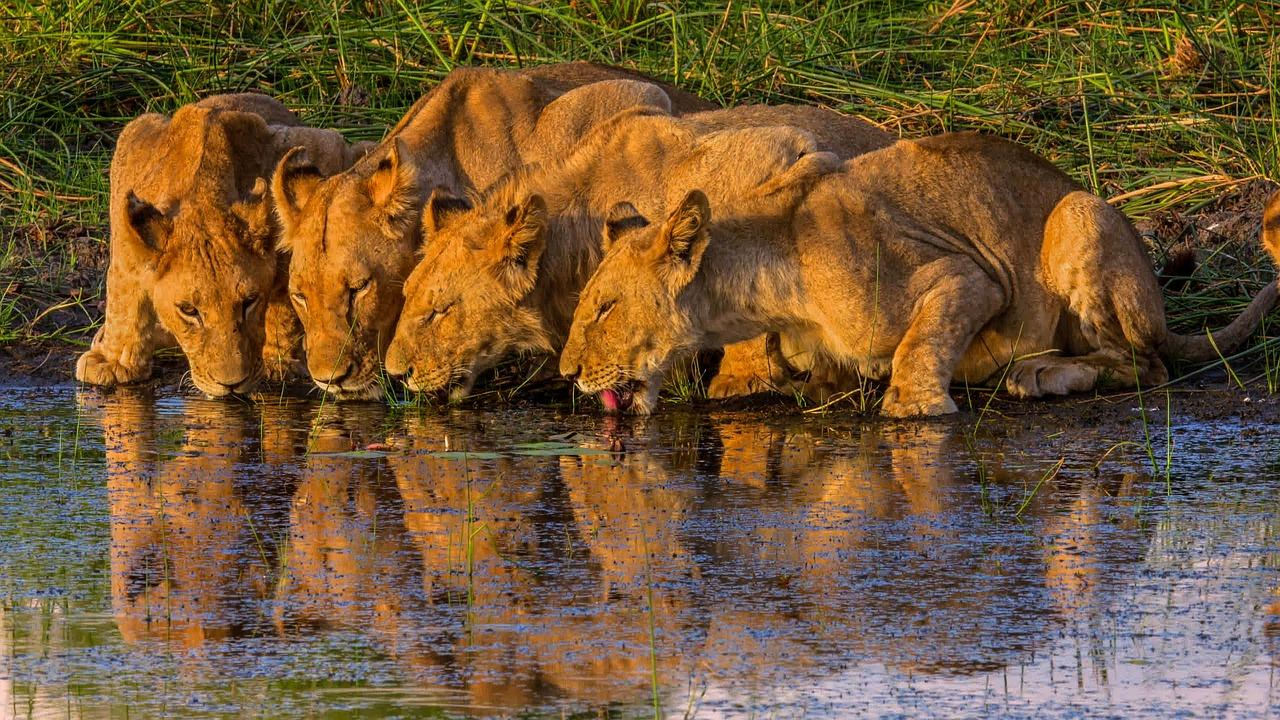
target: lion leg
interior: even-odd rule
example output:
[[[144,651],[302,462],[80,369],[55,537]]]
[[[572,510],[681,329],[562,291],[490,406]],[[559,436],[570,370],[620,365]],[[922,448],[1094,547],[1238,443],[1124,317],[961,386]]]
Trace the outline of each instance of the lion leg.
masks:
[[[985,275],[966,258],[957,258],[958,262],[949,262],[933,286],[919,299],[907,329],[893,355],[889,385],[882,399],[881,413],[891,417],[931,416],[957,412],[957,407],[948,390],[957,365],[976,335],[1001,309],[1005,298],[1001,287]]]
[[[1127,387],[1150,387],[1167,381],[1168,373],[1157,351],[1166,334],[1163,299],[1145,252],[1127,219],[1098,196],[1081,191],[1064,196],[1047,219],[1039,269],[1049,291],[1063,302],[1076,327],[1065,351],[1077,355],[1041,355],[1014,362],[1006,382],[1009,393],[1022,398],[1065,394],[1091,390],[1101,382]]]
[[[265,315],[265,340],[263,348],[263,360],[267,378],[273,382],[280,382],[299,377],[306,378],[306,367],[302,355],[302,345],[303,333],[300,321],[288,301],[273,297],[267,307]]]
[[[152,358],[156,342],[156,319],[147,291],[136,283],[130,283],[131,287],[121,289],[118,283],[109,282],[107,292],[107,309],[103,325],[94,336],[90,349],[80,356],[76,365],[75,376],[78,381],[88,384],[110,386],[138,382],[150,376]]]
[[[1126,357],[1110,351],[1100,351],[1081,356],[1072,357],[1052,356],[1038,356],[1015,361],[1006,380],[1006,389],[1014,396],[1021,399],[1090,391],[1102,383],[1121,387],[1149,387],[1165,383],[1168,379],[1167,371],[1158,357],[1147,355],[1133,355]]]
[[[707,394],[709,398],[722,399],[753,394],[773,390],[790,380],[789,367],[781,366],[768,349],[769,335],[762,335],[756,338],[726,346],[717,374],[708,385]]]
[[[820,404],[825,404],[835,396],[852,391],[859,387],[859,373],[853,369],[845,366],[823,353],[813,353],[807,377],[803,382],[797,382],[795,389],[802,393],[808,400]]]

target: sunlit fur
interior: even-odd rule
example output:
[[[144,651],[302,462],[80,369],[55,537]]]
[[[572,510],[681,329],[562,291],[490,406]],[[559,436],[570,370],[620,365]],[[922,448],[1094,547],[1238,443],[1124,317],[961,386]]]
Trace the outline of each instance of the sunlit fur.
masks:
[[[87,384],[112,385],[139,381],[149,377],[152,353],[175,340],[189,360],[193,384],[210,397],[251,391],[266,371],[282,377],[292,367],[296,321],[283,296],[274,244],[276,231],[265,181],[277,159],[293,145],[306,147],[324,169],[334,172],[350,164],[356,151],[336,132],[302,127],[282,105],[263,94],[219,95],[180,109],[171,119],[151,113],[132,121],[121,133],[111,165],[111,260],[108,272],[106,318],[91,347],[77,362],[76,377]]]
[[[577,377],[584,392],[628,384],[653,394],[673,356],[773,331],[807,339],[812,349],[872,375],[891,370],[880,410],[890,416],[934,415],[957,411],[948,389],[953,378],[974,384],[1003,376],[1012,395],[1030,397],[1087,391],[1101,381],[1150,387],[1168,379],[1162,359],[1209,360],[1239,344],[1277,300],[1275,283],[1267,286],[1232,324],[1208,337],[1177,335],[1166,328],[1162,298],[1145,249],[1127,219],[1103,200],[1085,191],[1046,161],[1010,142],[962,132],[898,144],[847,162],[838,172],[778,185],[771,194],[710,206],[699,193],[690,193],[664,222],[644,227],[615,242],[584,291],[561,363],[562,373]],[[637,402],[635,411],[646,412],[653,404]]]
[[[582,138],[566,159],[527,166],[509,174],[468,205],[439,195],[422,213],[427,242],[423,256],[405,286],[405,305],[386,359],[388,373],[403,376],[408,387],[425,392],[449,388],[454,397],[467,393],[478,374],[511,354],[522,352],[558,354],[565,341],[579,292],[600,260],[602,236],[610,211],[624,199],[644,213],[663,213],[671,189],[717,178],[715,192],[731,198],[736,188],[753,189],[794,163],[799,155],[817,149],[835,148],[846,157],[889,144],[892,137],[858,120],[803,106],[746,106],[676,117],[652,107],[623,112]],[[739,378],[724,380],[724,386],[749,391],[763,358],[754,348]],[[736,127],[754,129],[724,142],[720,131]],[[779,122],[813,132],[808,134],[779,126]]]
[[[611,80],[622,83],[607,88],[643,88],[645,96],[655,93],[669,103],[666,93],[625,71],[582,63],[571,63],[519,71],[503,71],[473,68],[455,70],[408,111],[380,146],[346,172],[327,178],[297,156],[281,161],[272,182],[283,227],[283,246],[291,255],[289,290],[305,330],[305,347],[309,369],[316,384],[339,398],[364,399],[380,396],[380,366],[402,306],[402,286],[416,262],[421,240],[419,220],[425,201],[438,186],[457,194],[486,186],[519,164],[543,158],[543,153],[562,153],[567,144],[596,120],[620,109],[605,92],[567,112],[560,101],[572,95],[567,89]],[[701,109],[706,105],[686,93],[678,96]],[[622,103],[635,102],[632,92],[616,92]],[[541,122],[543,112],[550,113],[547,123]]]

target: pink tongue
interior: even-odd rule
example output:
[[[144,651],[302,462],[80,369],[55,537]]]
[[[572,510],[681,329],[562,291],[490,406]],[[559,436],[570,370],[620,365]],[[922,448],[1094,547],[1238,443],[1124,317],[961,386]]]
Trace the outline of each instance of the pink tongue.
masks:
[[[605,409],[610,412],[618,412],[620,404],[618,393],[613,389],[607,389],[600,392],[600,400]]]
[[[622,404],[618,395],[617,389],[603,389],[600,392],[600,405],[603,405],[605,410],[607,410],[611,413],[617,413],[618,409]]]

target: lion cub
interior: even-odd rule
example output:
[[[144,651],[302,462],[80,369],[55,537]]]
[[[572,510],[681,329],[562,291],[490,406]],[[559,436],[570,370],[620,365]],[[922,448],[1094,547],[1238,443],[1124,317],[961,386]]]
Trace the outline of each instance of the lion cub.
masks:
[[[286,150],[302,145],[325,171],[336,172],[348,167],[365,147],[348,145],[338,132],[304,127],[282,104],[262,94],[216,95],[179,109],[172,118],[146,113],[127,124],[119,137],[110,168],[110,251],[105,318],[90,347],[78,360],[75,378],[88,384],[115,385],[149,378],[154,349],[177,342],[189,361],[193,383],[208,396],[251,392],[266,370],[282,378],[293,365],[298,323],[283,292],[286,273],[276,254],[274,225],[265,180]]]
[[[386,370],[417,391],[449,390],[455,399],[467,394],[478,375],[511,354],[525,350],[556,355],[564,345],[579,292],[601,257],[600,235],[610,209],[624,198],[648,213],[665,207],[665,187],[709,184],[718,198],[729,200],[787,172],[805,155],[822,148],[850,157],[891,144],[893,137],[864,122],[819,108],[800,106],[746,106],[676,117],[650,109],[622,113],[584,137],[565,160],[524,167],[499,181],[473,203],[438,193],[432,195],[423,213],[424,254],[405,284],[405,304],[386,356]],[[818,138],[787,129],[782,124],[803,127]],[[737,356],[752,360],[761,353],[742,349]],[[718,132],[730,128],[759,128],[731,133]]]
[[[1238,345],[1277,300],[1275,282],[1265,288],[1239,317],[1212,337],[1182,336],[1167,330],[1161,293],[1142,243],[1124,215],[1027,150],[1003,140],[963,132],[906,142],[846,162],[836,173],[799,177],[792,185],[718,204],[721,213],[714,222],[706,194],[694,189],[676,203],[663,223],[651,224],[642,217],[619,218],[606,229],[610,248],[582,294],[559,368],[585,392],[605,394],[617,406],[647,413],[663,373],[677,354],[778,330],[807,338],[811,347],[873,378],[889,377],[880,411],[894,417],[945,414],[958,409],[947,391],[953,379],[976,384],[1007,372],[1007,390],[1020,398],[1091,390],[1101,380],[1148,387],[1168,380],[1162,358],[1206,361]]]
[[[583,63],[566,63],[513,71],[473,68],[455,69],[411,108],[377,148],[346,172],[330,176],[299,152],[282,158],[272,181],[283,232],[283,248],[291,254],[289,293],[303,324],[308,368],[316,385],[339,399],[373,399],[381,396],[379,369],[401,308],[401,286],[416,262],[421,238],[419,223],[423,206],[434,189],[440,185],[459,195],[486,186],[520,165],[559,153],[590,127],[626,107],[655,103],[680,111],[711,107],[694,96],[638,79],[629,71]]]

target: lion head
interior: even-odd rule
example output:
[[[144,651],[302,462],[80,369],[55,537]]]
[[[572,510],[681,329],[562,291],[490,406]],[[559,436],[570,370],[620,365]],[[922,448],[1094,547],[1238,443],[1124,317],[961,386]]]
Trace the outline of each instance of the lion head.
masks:
[[[583,393],[598,394],[608,411],[652,412],[664,374],[675,358],[698,348],[700,339],[687,309],[679,301],[681,292],[694,280],[708,243],[709,201],[701,190],[692,190],[676,206],[661,227],[645,232],[651,225],[626,202],[613,208],[605,225],[605,256],[583,291],[560,363],[561,374],[576,380]]]
[[[150,256],[155,269],[151,293],[153,309],[160,325],[172,335],[189,361],[191,379],[198,389],[212,397],[252,391],[264,373],[262,358],[265,332],[265,312],[276,274],[276,256],[271,244],[272,226],[265,182],[261,177],[247,196],[230,203],[198,194],[185,198],[166,212],[131,192],[126,196],[128,227],[141,252]]]
[[[112,263],[108,278],[108,309],[104,333],[118,323],[126,327],[147,325],[147,313],[178,343],[189,362],[191,379],[198,389],[212,397],[251,392],[263,374],[264,317],[277,272],[271,204],[264,177],[282,126],[269,125],[267,120],[285,121],[288,116],[268,112],[277,102],[261,95],[219,96],[178,110],[171,119],[149,114],[134,121],[121,136],[112,165]]]
[[[546,242],[547,204],[541,196],[533,193],[518,200],[481,201],[479,208],[443,193],[434,193],[424,209],[423,226],[428,238],[424,259],[411,274],[405,286],[405,305],[385,361],[388,373],[400,377],[411,390],[429,392],[451,388],[455,400],[467,395],[478,374],[496,365],[507,354],[518,351],[555,352],[555,342],[537,303],[526,302],[534,291]],[[495,201],[504,207],[497,211]]]
[[[301,150],[290,151],[280,160],[272,182],[277,212],[283,228],[281,246],[291,254],[288,294],[305,330],[304,348],[309,372],[317,386],[341,399],[375,399],[382,393],[379,378],[381,358],[391,340],[402,301],[401,284],[412,269],[418,244],[419,191],[414,160],[398,138],[347,172],[326,178]]]

